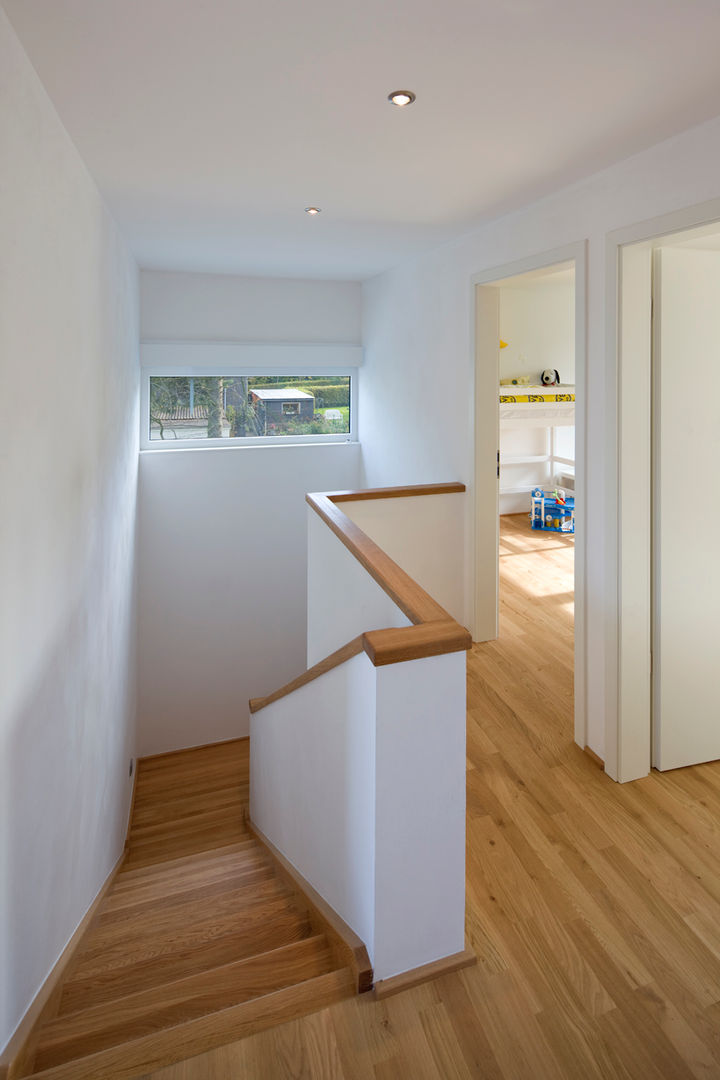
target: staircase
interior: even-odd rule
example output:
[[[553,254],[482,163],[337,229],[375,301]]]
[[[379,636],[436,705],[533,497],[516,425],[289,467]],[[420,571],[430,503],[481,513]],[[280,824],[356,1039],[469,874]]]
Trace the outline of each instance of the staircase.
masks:
[[[126,857],[78,947],[65,974],[9,1077],[41,1077],[47,1080],[125,1080],[326,1006],[366,988],[373,980],[369,965],[357,962],[357,954],[313,902],[301,894],[287,871],[252,833],[246,821],[248,761],[247,739],[140,761]]]

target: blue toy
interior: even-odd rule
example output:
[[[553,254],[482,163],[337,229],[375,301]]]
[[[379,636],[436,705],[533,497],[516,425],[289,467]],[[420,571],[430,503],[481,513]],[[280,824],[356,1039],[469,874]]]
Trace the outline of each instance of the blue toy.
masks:
[[[530,516],[532,528],[542,530],[570,534],[574,534],[575,500],[561,489],[550,492],[538,487],[531,492],[531,509]]]

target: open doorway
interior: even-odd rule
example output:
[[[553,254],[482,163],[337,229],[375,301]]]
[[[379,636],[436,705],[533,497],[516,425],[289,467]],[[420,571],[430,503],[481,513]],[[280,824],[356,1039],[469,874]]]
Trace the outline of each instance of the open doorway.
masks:
[[[583,421],[578,422],[583,392],[584,354],[578,358],[578,335],[584,344],[583,329],[578,327],[577,258],[567,258],[476,281],[477,345],[476,394],[476,576],[477,590],[475,640],[503,640],[537,684],[538,700],[550,720],[557,721],[559,737],[572,737],[585,748],[584,665],[578,673],[578,639],[575,615],[577,584],[582,568],[576,565],[576,539],[581,523]],[[488,477],[487,460],[494,440],[496,472]]]

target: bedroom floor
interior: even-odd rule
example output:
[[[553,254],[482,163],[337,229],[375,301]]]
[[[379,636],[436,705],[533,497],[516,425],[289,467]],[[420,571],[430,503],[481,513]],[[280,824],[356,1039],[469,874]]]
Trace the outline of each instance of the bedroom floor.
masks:
[[[563,741],[573,735],[574,619],[574,538],[557,533],[531,529],[527,513],[500,516],[500,545],[499,549],[500,603],[499,640],[483,645],[484,655],[505,669],[514,662],[520,671],[533,675],[549,706],[539,709],[538,720],[543,726],[543,736]]]

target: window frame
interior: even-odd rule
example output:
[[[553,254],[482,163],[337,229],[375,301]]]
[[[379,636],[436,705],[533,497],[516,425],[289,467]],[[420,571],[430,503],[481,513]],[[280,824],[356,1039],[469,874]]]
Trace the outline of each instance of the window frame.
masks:
[[[353,366],[333,366],[295,365],[279,366],[218,364],[213,366],[153,365],[143,366],[141,373],[140,430],[140,451],[168,451],[179,449],[239,448],[265,446],[282,446],[354,443],[358,441],[357,430],[358,368]],[[301,375],[311,377],[346,377],[350,379],[350,431],[345,433],[240,437],[150,440],[150,379],[154,377],[185,378],[283,376],[296,377]]]

